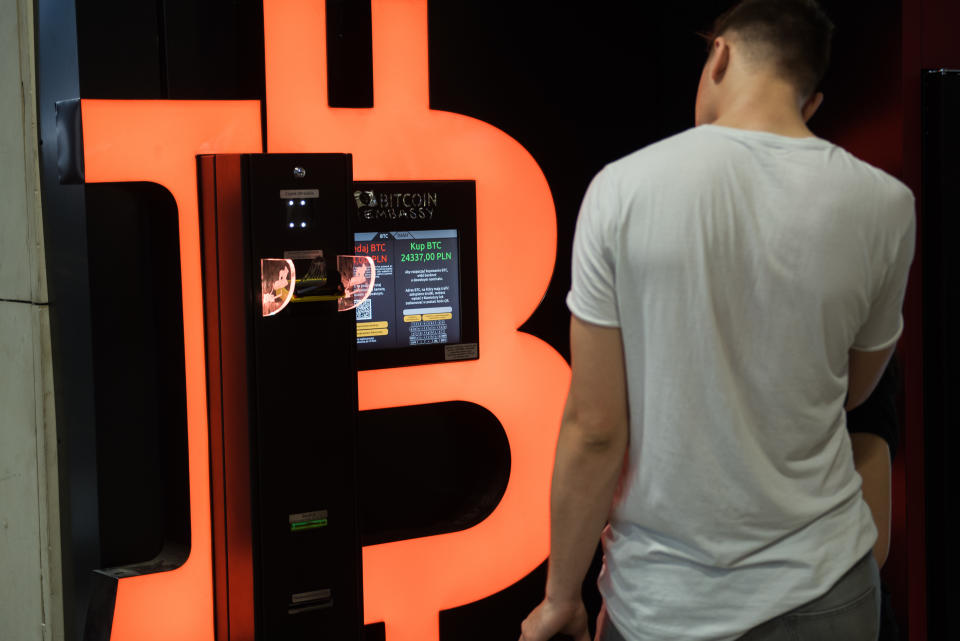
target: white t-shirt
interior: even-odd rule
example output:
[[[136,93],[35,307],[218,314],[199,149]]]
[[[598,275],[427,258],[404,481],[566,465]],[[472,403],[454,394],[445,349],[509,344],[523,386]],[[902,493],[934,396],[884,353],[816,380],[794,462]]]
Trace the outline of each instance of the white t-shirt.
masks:
[[[823,139],[799,139],[709,125],[692,129],[608,165],[593,181],[585,197],[577,224],[568,307],[587,323],[621,328],[625,357],[631,430],[628,459],[608,527],[604,533],[605,564],[599,583],[611,619],[628,640],[733,640],[757,624],[819,597],[871,549],[877,535],[854,468],[844,415],[849,349],[878,350],[895,343],[902,330],[901,308],[914,246],[914,198],[902,183]]]

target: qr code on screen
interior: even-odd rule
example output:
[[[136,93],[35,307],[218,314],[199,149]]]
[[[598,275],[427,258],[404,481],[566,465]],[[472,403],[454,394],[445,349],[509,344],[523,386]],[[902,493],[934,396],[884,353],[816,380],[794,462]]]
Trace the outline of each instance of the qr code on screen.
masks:
[[[368,299],[356,307],[356,317],[358,321],[371,320],[372,318],[372,300],[368,298]]]

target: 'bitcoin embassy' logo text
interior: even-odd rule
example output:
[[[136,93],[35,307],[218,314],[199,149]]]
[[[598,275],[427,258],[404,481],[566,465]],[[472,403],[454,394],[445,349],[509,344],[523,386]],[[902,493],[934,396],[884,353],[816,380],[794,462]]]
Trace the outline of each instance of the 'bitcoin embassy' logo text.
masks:
[[[438,194],[434,192],[391,193],[372,190],[358,190],[353,193],[357,209],[358,218],[362,221],[399,220],[405,219],[429,221],[433,220],[438,206]]]

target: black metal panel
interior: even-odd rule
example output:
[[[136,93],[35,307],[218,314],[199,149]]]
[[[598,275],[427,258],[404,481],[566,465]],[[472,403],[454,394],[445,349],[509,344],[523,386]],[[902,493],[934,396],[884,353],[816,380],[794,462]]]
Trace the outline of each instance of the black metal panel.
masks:
[[[57,101],[75,99],[79,96],[76,26],[73,0],[45,0],[37,4],[37,101],[40,132],[40,160],[47,283],[50,300],[50,315],[57,426],[65,640],[78,641],[84,630],[87,603],[91,594],[92,569],[99,567],[99,526],[94,425],[93,378],[85,212],[82,185],[60,185],[57,167],[57,134],[55,105]]]
[[[360,413],[360,448],[361,474],[359,482],[362,540],[365,546],[463,530],[478,524],[496,508],[506,489],[510,473],[510,449],[506,434],[497,418],[487,409],[469,402],[455,401],[367,411]]]
[[[76,11],[80,73],[80,95],[85,98],[160,98],[166,96],[163,52],[163,43],[160,31],[161,3],[153,0],[76,0]]]
[[[83,634],[83,641],[110,641],[118,585],[118,577],[110,574],[97,571],[93,573],[93,586],[87,612]]]
[[[91,184],[87,185],[87,233],[91,294],[98,467],[101,566],[112,567],[150,561],[171,545],[179,551],[181,564],[190,546],[186,395],[178,216],[175,202],[169,191],[153,183]]]
[[[57,173],[60,184],[80,184],[84,182],[84,164],[81,105],[79,98],[65,100],[55,102],[57,139]]]
[[[261,99],[264,93],[263,32],[262,3],[258,0],[99,0],[76,0],[78,47],[81,69],[81,95],[85,98],[133,99]]]
[[[259,0],[162,0],[162,22],[164,67],[167,92],[165,96],[171,99],[261,99],[264,92],[263,21],[262,4]]]
[[[332,107],[364,108],[373,106],[371,7],[369,1],[346,0],[326,0],[326,21],[328,88],[328,104]]]
[[[337,312],[335,302],[292,303],[289,308],[269,318],[254,312],[256,425],[254,439],[258,471],[254,517],[258,525],[258,560],[255,584],[258,590],[258,636],[262,639],[358,639],[362,623],[360,558],[356,498],[357,395],[354,314]],[[273,155],[248,156],[249,204],[252,277],[259,283],[261,258],[282,258],[287,251],[322,250],[330,270],[336,265],[336,256],[352,253],[346,214],[352,176],[351,157],[331,154],[303,156]],[[279,190],[317,189],[321,218],[313,229],[288,228]],[[326,526],[304,531],[291,531],[294,515],[325,512]],[[330,589],[330,598],[309,599],[306,594]],[[305,178],[294,177],[294,166],[305,168]]]
[[[956,574],[960,567],[956,560],[954,528],[947,525],[960,509],[960,488],[954,458],[960,439],[957,434],[960,417],[955,391],[960,385],[957,364],[960,360],[960,337],[956,329],[960,320],[960,258],[955,247],[960,234],[960,71],[941,70],[924,73],[923,135],[922,250],[923,294],[924,431],[926,512],[927,578],[928,625],[930,630],[947,630],[952,628]]]
[[[285,252],[321,250],[331,269],[336,265],[336,256],[351,253],[346,214],[351,178],[350,156],[334,154],[201,157],[200,161],[211,438],[214,503],[214,543],[218,634],[221,641],[250,639],[252,625],[258,639],[359,639],[362,628],[360,550],[356,498],[357,474],[357,407],[354,314],[337,312],[337,301],[295,302],[270,317],[262,314],[261,259],[285,259]],[[289,189],[316,190],[317,224],[302,229],[289,227],[280,191]],[[304,168],[305,177],[295,177],[293,167]]]

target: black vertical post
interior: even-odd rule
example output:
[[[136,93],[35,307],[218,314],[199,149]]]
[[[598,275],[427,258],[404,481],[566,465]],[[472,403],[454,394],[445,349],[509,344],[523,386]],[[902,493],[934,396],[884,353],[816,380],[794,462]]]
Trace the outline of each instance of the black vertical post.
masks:
[[[98,508],[93,373],[84,189],[80,184],[60,184],[57,166],[58,145],[56,102],[79,98],[79,70],[75,5],[73,0],[46,0],[37,4],[37,100],[39,115],[41,177],[45,244],[55,387],[59,467],[65,640],[78,641],[83,631],[86,605],[90,597],[92,578],[89,570],[99,566],[99,512]]]
[[[349,154],[255,155],[201,156],[199,161],[211,452],[216,627],[220,641],[256,639],[359,639],[362,630],[361,555],[357,502],[357,397],[355,313],[338,311],[337,256],[351,253],[347,213],[353,171]],[[268,306],[287,295],[295,297],[288,306],[264,310]]]
[[[923,248],[923,353],[926,516],[927,580],[928,627],[931,631],[952,629],[952,597],[956,592],[955,575],[959,568],[953,548],[955,528],[948,525],[960,506],[957,496],[960,487],[953,457],[960,442],[957,433],[960,415],[955,394],[960,382],[956,364],[960,358],[960,312],[960,257],[954,245],[960,237],[960,71],[939,70],[925,72],[923,79],[923,167],[921,237]]]

